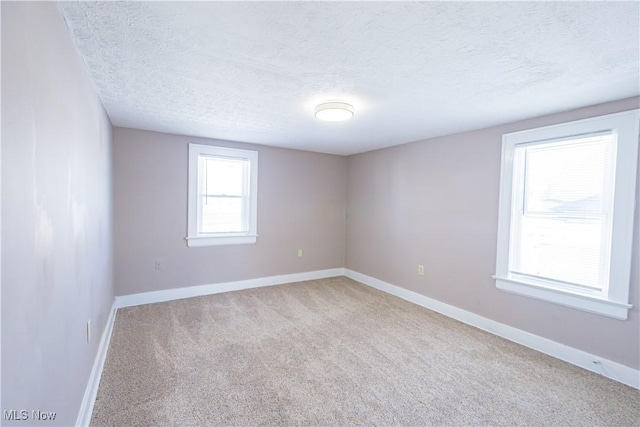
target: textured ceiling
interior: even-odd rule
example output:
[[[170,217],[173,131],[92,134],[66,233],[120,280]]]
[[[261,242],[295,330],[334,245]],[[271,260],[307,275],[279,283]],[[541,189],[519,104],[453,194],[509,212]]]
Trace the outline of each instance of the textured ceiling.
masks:
[[[340,154],[351,154],[632,96],[639,95],[639,2],[628,2],[156,2],[60,2],[59,6],[113,124],[119,126]],[[337,123],[320,122],[312,116],[315,104],[333,99],[348,101],[356,107],[354,120]]]

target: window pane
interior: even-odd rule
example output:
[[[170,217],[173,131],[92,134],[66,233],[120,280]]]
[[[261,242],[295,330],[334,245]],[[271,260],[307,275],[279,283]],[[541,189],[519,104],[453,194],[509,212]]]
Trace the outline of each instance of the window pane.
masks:
[[[606,212],[610,204],[609,195],[612,184],[613,152],[612,134],[598,136],[526,147],[525,168],[525,212],[556,212],[589,214]]]
[[[230,159],[210,157],[204,157],[204,184],[203,193],[210,195],[224,195],[243,196],[245,185],[244,177],[247,160],[237,159]]]
[[[243,211],[244,199],[232,197],[203,197],[202,204],[202,223],[200,232],[208,233],[231,232],[246,232]]]
[[[512,271],[529,275],[552,279],[598,289],[602,289],[602,282],[605,275],[605,252],[607,245],[603,243],[603,220],[562,219],[524,216],[521,221],[518,238],[515,239],[514,260]]]
[[[611,204],[613,193],[615,143],[612,134],[608,133],[559,141],[555,141],[524,146],[519,149],[524,158],[517,188],[521,191],[521,205],[514,210],[514,229],[512,239],[512,249],[511,272],[574,284],[599,290],[606,290],[610,256],[611,222]]]

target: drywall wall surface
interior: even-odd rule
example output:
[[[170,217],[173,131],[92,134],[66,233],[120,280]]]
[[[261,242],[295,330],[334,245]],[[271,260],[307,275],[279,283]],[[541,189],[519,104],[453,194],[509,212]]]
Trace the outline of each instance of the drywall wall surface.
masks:
[[[346,268],[359,272],[523,330],[606,358],[636,369],[640,366],[639,288],[638,211],[636,217],[632,288],[630,301],[634,306],[625,322],[497,290],[492,276],[495,272],[497,240],[498,206],[502,134],[557,123],[638,108],[640,98],[632,98],[615,102],[466,133],[432,139],[348,157],[348,167]],[[417,274],[417,265],[424,265],[424,277]]]
[[[2,2],[2,305],[2,425],[71,425],[75,424],[103,330],[113,301],[112,248],[111,126],[67,31],[64,21],[53,2]],[[55,419],[44,421],[36,419],[32,411],[55,412]],[[90,318],[93,335],[87,343],[86,324]]]
[[[116,295],[124,295],[196,285],[212,284],[278,275],[343,267],[346,193],[346,157],[255,145],[213,140],[115,127],[114,132],[114,183],[115,271]],[[256,244],[198,247],[187,247],[185,239],[187,231],[188,143],[195,143],[257,150],[259,154],[258,189],[258,238]],[[298,249],[303,249],[303,256],[298,258]]]

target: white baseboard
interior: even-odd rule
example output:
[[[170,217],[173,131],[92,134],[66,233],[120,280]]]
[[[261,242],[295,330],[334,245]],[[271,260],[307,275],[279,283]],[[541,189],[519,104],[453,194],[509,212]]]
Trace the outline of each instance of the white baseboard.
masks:
[[[177,288],[166,290],[142,293],[120,296],[115,297],[115,305],[119,308],[174,300],[193,297],[246,289],[290,283],[302,281],[319,279],[344,275],[344,268],[335,268],[331,269],[275,276],[231,282]]]
[[[478,315],[473,313],[408,290],[349,269],[344,269],[344,275],[359,282],[429,309],[444,315],[488,332],[546,354],[635,388],[640,390],[640,371],[600,357],[521,330]]]
[[[90,422],[97,393],[111,337],[116,316],[117,308],[114,301],[109,314],[101,339],[89,379],[83,398],[76,422],[76,426],[88,426]]]

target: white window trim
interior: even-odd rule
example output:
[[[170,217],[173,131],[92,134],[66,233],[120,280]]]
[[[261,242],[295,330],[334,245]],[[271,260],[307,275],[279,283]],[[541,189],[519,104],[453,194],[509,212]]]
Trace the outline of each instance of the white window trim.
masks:
[[[257,242],[257,194],[258,172],[258,151],[194,144],[189,144],[188,179],[188,225],[186,241],[188,247],[197,247],[218,245],[253,244]],[[240,159],[248,159],[250,165],[249,178],[250,182],[249,197],[249,230],[245,233],[198,233],[198,159],[201,154],[207,155]]]
[[[629,292],[631,273],[636,181],[640,114],[640,110],[632,110],[623,112],[502,135],[502,164],[501,168],[496,273],[494,277],[498,289],[622,320],[627,319],[628,311],[632,306],[629,302]],[[618,141],[616,161],[611,258],[608,294],[604,297],[575,292],[564,291],[520,278],[515,279],[508,274],[512,203],[514,195],[513,181],[514,153],[516,146],[537,141],[554,140],[564,137],[594,133],[611,130],[617,134]]]

